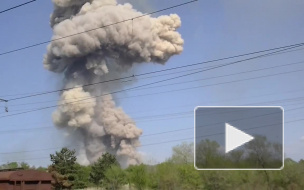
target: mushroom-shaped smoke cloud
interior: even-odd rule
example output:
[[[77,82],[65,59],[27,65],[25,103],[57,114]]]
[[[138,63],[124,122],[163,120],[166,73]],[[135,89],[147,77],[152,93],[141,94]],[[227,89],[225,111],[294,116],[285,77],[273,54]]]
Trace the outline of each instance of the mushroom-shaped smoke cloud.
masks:
[[[122,109],[116,107],[111,95],[101,96],[121,87],[113,83],[89,87],[77,87],[86,84],[117,76],[136,63],[154,62],[164,64],[171,56],[182,53],[184,41],[176,30],[181,26],[181,21],[178,15],[173,14],[156,18],[149,16],[138,17],[144,14],[133,9],[130,4],[119,4],[114,0],[53,0],[54,8],[50,23],[53,30],[53,39],[63,39],[53,41],[48,45],[46,54],[43,61],[45,68],[51,71],[65,74],[64,87],[76,87],[61,94],[60,105],[53,115],[53,121],[58,127],[75,128],[83,133],[86,156],[89,162],[93,162],[106,151],[115,154],[123,165],[140,163],[140,157],[136,150],[142,130],[137,128],[134,121],[126,115]]]

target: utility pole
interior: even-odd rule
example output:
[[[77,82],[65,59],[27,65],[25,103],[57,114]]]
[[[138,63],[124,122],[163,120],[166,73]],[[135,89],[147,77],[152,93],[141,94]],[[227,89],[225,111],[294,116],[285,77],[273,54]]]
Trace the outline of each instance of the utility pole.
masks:
[[[0,102],[5,102],[5,112],[8,112],[8,109],[7,104],[8,100],[2,99],[0,97]]]

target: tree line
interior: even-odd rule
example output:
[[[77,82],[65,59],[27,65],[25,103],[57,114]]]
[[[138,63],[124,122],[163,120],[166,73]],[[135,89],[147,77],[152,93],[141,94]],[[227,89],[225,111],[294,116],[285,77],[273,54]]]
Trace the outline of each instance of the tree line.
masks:
[[[84,189],[90,187],[97,187],[103,189],[116,190],[120,189],[141,190],[151,190],[155,189],[164,190],[246,190],[250,189],[265,190],[300,190],[304,189],[304,159],[297,162],[290,159],[285,159],[285,166],[283,170],[279,171],[199,171],[194,169],[193,158],[193,143],[188,143],[184,142],[172,148],[172,156],[164,162],[154,165],[143,164],[122,168],[119,164],[114,156],[108,153],[104,153],[96,162],[88,166],[79,165],[76,161],[75,151],[67,148],[62,148],[61,150],[50,155],[51,165],[47,168],[40,167],[38,168],[32,168],[26,163],[18,163],[14,162],[1,165],[2,169],[21,167],[27,169],[34,169],[46,171],[51,173],[54,179],[53,185],[54,189]],[[199,146],[207,147],[211,144],[217,146],[213,141],[202,141]],[[221,157],[216,158],[221,160]]]
[[[254,140],[237,149],[230,152],[226,154],[224,151],[216,141],[212,141],[208,139],[200,140],[196,145],[196,166],[200,168],[244,168],[275,169],[279,168],[283,165],[282,160],[283,154],[282,145],[277,142],[271,142],[264,136],[256,135]]]

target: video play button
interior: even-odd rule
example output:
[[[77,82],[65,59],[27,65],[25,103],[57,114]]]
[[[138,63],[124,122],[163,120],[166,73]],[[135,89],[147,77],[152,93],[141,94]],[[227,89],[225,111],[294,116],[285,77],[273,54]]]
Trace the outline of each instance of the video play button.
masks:
[[[200,106],[195,109],[194,122],[195,127],[194,132],[194,165],[196,169],[201,170],[250,170],[254,169],[261,170],[278,170],[283,168],[284,164],[284,137],[283,133],[284,129],[284,111],[281,107],[275,106],[266,107],[264,106],[231,106],[233,107],[226,106],[222,107],[218,106]]]
[[[225,123],[225,153],[227,153],[248,142],[254,139],[254,137],[234,127],[227,123]]]

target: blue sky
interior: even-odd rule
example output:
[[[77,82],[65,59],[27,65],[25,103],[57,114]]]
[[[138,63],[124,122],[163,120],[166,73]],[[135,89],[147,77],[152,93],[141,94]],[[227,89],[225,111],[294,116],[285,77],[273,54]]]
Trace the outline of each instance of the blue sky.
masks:
[[[267,0],[248,1],[238,0],[225,1],[199,0],[198,2],[185,6],[165,11],[156,15],[176,13],[181,17],[182,25],[179,31],[185,41],[183,54],[171,58],[165,66],[154,64],[137,65],[129,72],[136,73],[142,73],[214,59],[303,42],[304,22],[304,2],[299,0],[289,1],[279,0],[275,1]],[[144,129],[144,135],[185,128],[193,128],[193,113],[174,116],[168,114],[190,112],[197,106],[258,105],[264,106],[269,105],[283,106],[286,110],[304,106],[302,82],[304,63],[289,66],[207,80],[200,80],[190,83],[184,83],[155,88],[125,92],[117,95],[117,104],[123,108],[137,123],[138,127]],[[0,161],[25,161],[31,164],[46,166],[49,162],[48,156],[63,146],[70,146],[71,142],[66,139],[65,134],[54,127],[51,120],[51,114],[55,109],[44,110],[5,118],[0,118]],[[43,56],[46,50],[46,44],[26,50],[0,56],[0,98],[8,98],[12,95],[53,90],[61,87],[61,76],[50,72],[44,69],[42,63]],[[0,53],[50,39],[52,34],[49,24],[49,18],[53,8],[51,1],[40,0],[36,2],[0,15],[1,28],[0,33]],[[163,84],[167,84],[228,74],[286,64],[300,61],[304,61],[303,50],[240,63],[172,81]],[[303,157],[304,140],[303,121],[286,123],[285,128],[285,152],[287,156],[297,160]],[[54,94],[16,101],[8,103],[10,114],[56,104],[58,94]],[[147,160],[163,161],[171,155],[171,147],[181,142],[175,142],[141,147],[139,150],[144,153]],[[142,137],[140,142],[144,145],[193,137],[193,129],[170,133]],[[184,2],[180,0],[129,1],[125,0],[122,2],[131,2],[139,11],[146,12],[158,10]],[[276,76],[244,81],[221,85],[162,93],[161,92],[224,82],[280,73],[291,71],[299,71],[288,74],[281,74]],[[291,121],[303,118],[303,108],[285,112],[285,121]],[[157,78],[138,78],[137,82],[131,84],[127,87],[137,86],[159,79],[169,78],[167,76],[161,76]],[[0,4],[0,10],[15,6],[17,1],[2,0]],[[1,104],[0,117],[7,115],[3,108],[4,104]],[[21,104],[49,101],[45,103],[23,105]],[[20,151],[22,153],[1,154],[2,153]],[[284,100],[289,100],[273,103],[269,101]],[[210,66],[219,63],[210,63],[205,66]],[[49,149],[41,151],[33,150]],[[144,94],[159,93],[152,95]],[[23,0],[17,4],[27,1]]]

